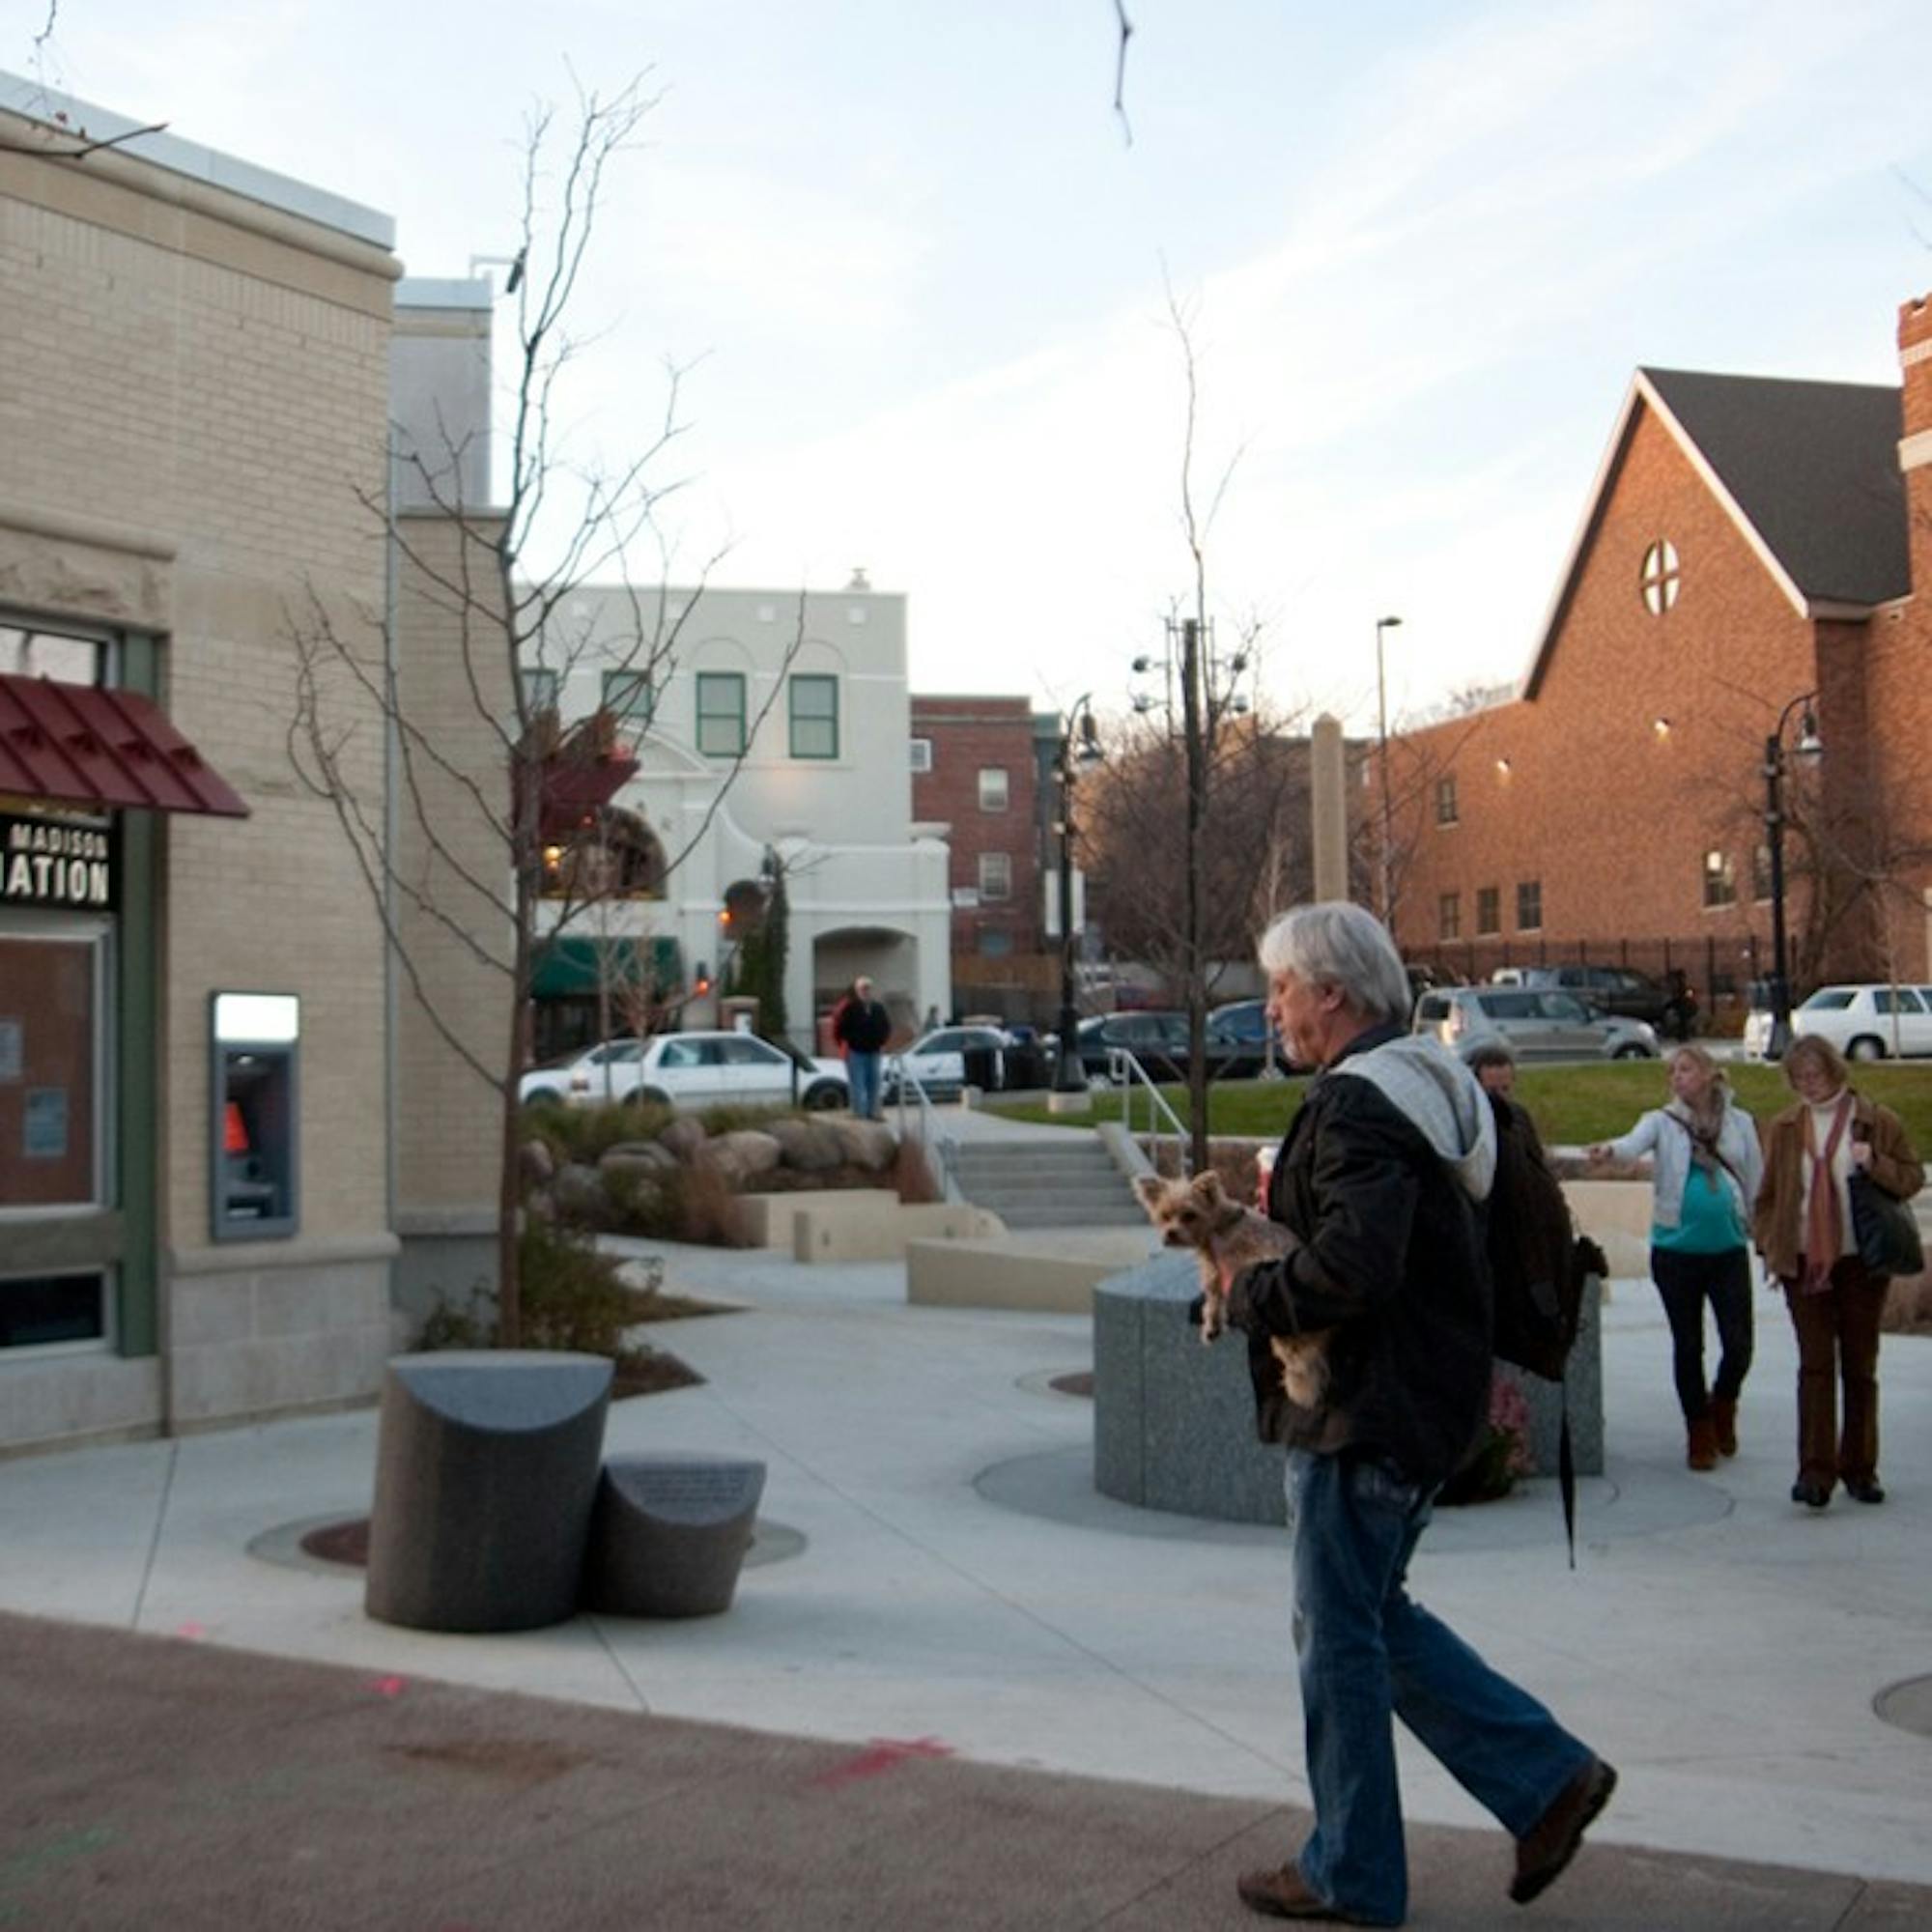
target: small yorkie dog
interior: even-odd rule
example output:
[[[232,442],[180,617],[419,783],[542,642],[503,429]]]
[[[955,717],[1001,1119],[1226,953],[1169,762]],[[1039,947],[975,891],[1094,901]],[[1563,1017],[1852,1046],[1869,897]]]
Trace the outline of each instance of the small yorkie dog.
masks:
[[[1134,1188],[1166,1246],[1191,1248],[1196,1252],[1203,1291],[1202,1341],[1209,1344],[1226,1328],[1225,1296],[1220,1281],[1223,1262],[1236,1270],[1288,1254],[1298,1244],[1290,1230],[1232,1199],[1211,1170],[1187,1180],[1139,1176]],[[1281,1367],[1284,1390],[1300,1407],[1320,1407],[1327,1389],[1326,1331],[1304,1335],[1269,1337],[1269,1345]]]

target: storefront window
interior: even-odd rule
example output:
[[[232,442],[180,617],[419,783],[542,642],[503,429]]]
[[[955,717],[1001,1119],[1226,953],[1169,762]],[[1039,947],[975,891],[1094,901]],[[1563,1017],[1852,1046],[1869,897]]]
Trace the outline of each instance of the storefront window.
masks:
[[[99,932],[55,936],[43,930],[0,927],[0,1210],[87,1208],[102,1204],[100,1079],[103,1066],[101,960],[102,938]]]

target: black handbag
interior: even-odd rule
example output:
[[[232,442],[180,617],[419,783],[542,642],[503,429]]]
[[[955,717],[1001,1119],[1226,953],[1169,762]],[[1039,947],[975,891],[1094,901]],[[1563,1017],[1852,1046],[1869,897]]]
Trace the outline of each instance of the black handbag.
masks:
[[[1854,1170],[1848,1183],[1856,1244],[1860,1259],[1868,1272],[1883,1276],[1913,1275],[1923,1272],[1926,1264],[1916,1217],[1911,1208],[1884,1189],[1868,1173]]]

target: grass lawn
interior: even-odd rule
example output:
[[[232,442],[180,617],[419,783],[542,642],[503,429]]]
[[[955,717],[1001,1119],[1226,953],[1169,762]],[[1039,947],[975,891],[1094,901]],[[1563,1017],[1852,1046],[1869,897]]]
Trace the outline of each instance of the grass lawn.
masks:
[[[1578,1145],[1611,1138],[1628,1130],[1643,1110],[1662,1104],[1668,1092],[1662,1061],[1520,1067],[1515,1094],[1528,1107],[1547,1144]],[[1245,1081],[1217,1084],[1209,1090],[1209,1132],[1218,1137],[1279,1137],[1297,1106],[1306,1082],[1295,1078],[1274,1082]],[[1898,1113],[1918,1151],[1932,1156],[1932,1063],[1863,1065],[1853,1069],[1858,1089]],[[1792,1099],[1779,1066],[1738,1062],[1725,1067],[1739,1101],[1763,1124]],[[1098,1092],[1091,1116],[1049,1115],[1044,1104],[1017,1106],[996,1101],[988,1109],[1018,1119],[1076,1127],[1121,1117],[1121,1095]],[[1162,1094],[1183,1122],[1189,1119],[1185,1088],[1166,1087]],[[1144,1095],[1135,1102],[1134,1125],[1144,1126],[1149,1111]]]

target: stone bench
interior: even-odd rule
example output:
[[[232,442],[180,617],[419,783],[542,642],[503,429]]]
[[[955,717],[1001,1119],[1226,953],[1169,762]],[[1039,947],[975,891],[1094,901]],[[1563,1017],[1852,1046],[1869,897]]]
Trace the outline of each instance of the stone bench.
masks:
[[[604,1356],[533,1350],[423,1352],[390,1359],[383,1387],[365,1595],[368,1615],[395,1625],[442,1632],[505,1632],[563,1622],[575,1614],[598,1476],[613,1363]]]
[[[1148,1254],[1155,1238],[1150,1227],[1126,1226],[1117,1228],[1024,1232],[981,1238],[909,1241],[906,1250],[908,1305],[1002,1309],[1086,1316],[1092,1311],[1096,1285]]]
[[[885,1205],[857,1208],[832,1201],[799,1209],[793,1219],[793,1259],[801,1264],[903,1260],[913,1241],[945,1241],[993,1237],[1006,1231],[998,1215],[965,1203],[906,1204],[888,1196]],[[877,1198],[868,1193],[859,1198],[869,1204]]]
[[[1094,1483],[1101,1494],[1141,1507],[1227,1521],[1284,1522],[1282,1451],[1257,1440],[1245,1339],[1233,1331],[1208,1347],[1187,1318],[1199,1289],[1198,1268],[1187,1254],[1160,1254],[1140,1266],[1103,1279],[1094,1290]],[[1586,1297],[1583,1325],[1571,1358],[1567,1386],[1573,1452],[1579,1475],[1600,1475],[1604,1469],[1601,1297]],[[1530,1409],[1529,1447],[1538,1474],[1554,1475],[1563,1388],[1506,1369],[1523,1390]]]
[[[718,1613],[728,1609],[753,1534],[766,1475],[764,1462],[675,1451],[612,1458],[605,1466],[597,1490],[582,1577],[582,1605],[595,1612],[635,1617],[683,1617]]]
[[[823,1209],[829,1212],[882,1212],[896,1209],[900,1204],[896,1191],[889,1188],[804,1189],[782,1192],[747,1192],[734,1197],[729,1217],[735,1237],[746,1246],[792,1252],[796,1238],[796,1217],[799,1212]]]

